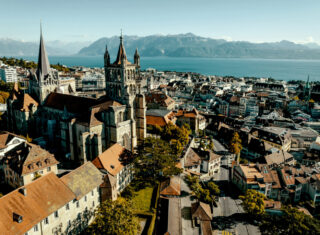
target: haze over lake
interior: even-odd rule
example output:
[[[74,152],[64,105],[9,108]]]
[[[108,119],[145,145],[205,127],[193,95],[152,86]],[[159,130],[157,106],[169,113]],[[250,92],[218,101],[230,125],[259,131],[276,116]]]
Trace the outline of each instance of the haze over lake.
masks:
[[[266,59],[220,58],[199,58],[191,57],[187,58],[183,57],[141,57],[141,67],[143,70],[147,68],[154,68],[160,71],[169,70],[169,71],[190,72],[195,72],[207,75],[217,75],[224,76],[229,75],[239,77],[247,76],[262,77],[271,77],[279,80],[283,80],[287,81],[292,80],[306,80],[309,74],[311,81],[320,81],[320,60],[286,60]],[[103,56],[62,56],[51,56],[49,59],[51,64],[59,63],[68,66],[102,67],[103,67]],[[25,59],[37,61],[37,57],[22,57]],[[132,61],[132,58],[128,56],[129,61]]]

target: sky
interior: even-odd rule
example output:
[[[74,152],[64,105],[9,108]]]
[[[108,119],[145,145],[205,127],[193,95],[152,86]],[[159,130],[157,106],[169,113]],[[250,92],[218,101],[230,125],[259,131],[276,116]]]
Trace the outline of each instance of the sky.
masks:
[[[301,43],[312,42],[320,43],[320,32],[319,28],[320,18],[320,0],[314,0],[177,0],[0,0],[0,38],[8,38],[27,41],[38,41],[40,20],[42,21],[44,37],[47,41],[59,40],[68,42],[79,41],[94,41],[102,37],[108,37],[120,34],[121,28],[124,35],[134,35],[143,36],[155,34],[168,34],[193,33],[200,36],[238,41],[265,42],[288,40]]]

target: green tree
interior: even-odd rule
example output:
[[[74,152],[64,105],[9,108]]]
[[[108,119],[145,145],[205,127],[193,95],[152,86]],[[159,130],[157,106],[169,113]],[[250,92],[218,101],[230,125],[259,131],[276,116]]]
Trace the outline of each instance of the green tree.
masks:
[[[242,142],[238,133],[236,131],[233,135],[233,136],[230,142],[229,147],[230,152],[236,155],[237,157],[237,162],[239,165],[240,158],[240,154],[242,149],[242,145],[241,142]]]
[[[264,200],[266,199],[265,195],[255,190],[249,189],[248,189],[245,194],[244,196],[239,196],[240,199],[242,199],[242,204],[245,211],[251,216],[260,216],[264,214],[265,210]]]
[[[220,190],[218,186],[218,184],[217,186],[214,182],[210,181],[208,184],[208,189],[209,189],[211,194],[216,196],[220,194]]]
[[[300,235],[307,234],[313,235],[320,234],[320,221],[303,213],[296,208],[292,207],[283,207],[282,210],[283,214],[279,216],[275,216],[265,215],[261,224],[260,225],[260,230],[263,235],[275,235],[273,234],[282,235]]]
[[[214,143],[212,139],[210,139],[209,146],[208,146],[210,150],[212,150],[213,152],[214,148]]]
[[[134,162],[135,168],[135,172],[137,176],[145,179],[148,178],[150,179],[153,178],[157,180],[163,177],[162,176],[166,177],[171,175],[175,175],[181,173],[181,169],[177,168],[176,165],[178,161],[178,157],[171,145],[167,142],[161,139],[154,138],[152,137],[148,137],[141,142],[138,146],[137,152],[138,154]]]
[[[135,217],[130,203],[125,200],[117,199],[119,200],[113,201],[107,200],[100,205],[96,212],[96,215],[94,220],[87,230],[87,233],[97,235],[104,234],[108,234],[112,235],[117,234],[137,234],[139,230],[139,223],[138,218]]]

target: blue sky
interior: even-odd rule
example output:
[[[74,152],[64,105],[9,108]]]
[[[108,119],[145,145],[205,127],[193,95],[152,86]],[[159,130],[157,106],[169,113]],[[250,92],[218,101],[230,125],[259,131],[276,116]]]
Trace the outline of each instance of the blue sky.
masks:
[[[93,41],[101,37],[119,35],[121,27],[126,35],[174,34],[191,32],[198,35],[215,38],[223,38],[231,40],[244,40],[256,42],[288,40],[300,42],[314,41],[320,43],[320,32],[319,28],[320,18],[320,0],[202,0],[96,0],[0,0],[0,38],[9,38],[28,41],[37,41],[39,37],[39,23],[42,18],[44,35],[46,40],[78,41]]]

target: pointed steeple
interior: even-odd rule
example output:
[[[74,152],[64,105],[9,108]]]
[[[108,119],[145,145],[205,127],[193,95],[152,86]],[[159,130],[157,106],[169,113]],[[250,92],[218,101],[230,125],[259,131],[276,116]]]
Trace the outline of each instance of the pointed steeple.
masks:
[[[106,47],[104,56],[104,60],[105,66],[111,65],[110,64],[110,56],[108,50],[106,45]]]
[[[119,65],[123,63],[129,64],[129,62],[128,62],[125,50],[123,43],[123,38],[122,33],[121,31],[120,42],[120,43],[117,56],[116,61],[115,60],[114,64],[118,64]]]
[[[140,56],[138,52],[138,51],[137,47],[134,55],[134,64],[138,65],[139,67],[140,65]]]
[[[36,70],[37,79],[40,81],[44,81],[47,76],[50,72],[50,65],[45,47],[45,46],[42,33],[42,26],[40,23],[40,41],[39,50],[38,63],[37,72]]]

